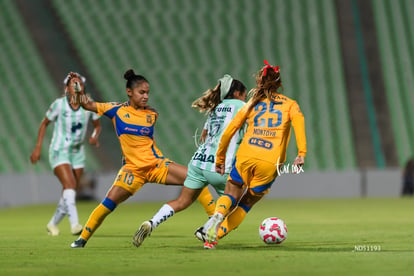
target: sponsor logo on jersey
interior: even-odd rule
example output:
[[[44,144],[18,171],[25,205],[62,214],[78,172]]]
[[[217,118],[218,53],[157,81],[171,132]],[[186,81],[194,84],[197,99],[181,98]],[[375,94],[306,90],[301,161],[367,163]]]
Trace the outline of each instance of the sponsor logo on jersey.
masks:
[[[196,153],[193,158],[193,160],[197,160],[203,162],[208,162],[213,163],[215,162],[215,158],[214,155],[211,154],[209,155],[202,153]]]
[[[248,143],[252,145],[258,146],[267,149],[271,149],[273,146],[273,144],[269,141],[264,140],[259,138],[255,138],[253,137],[249,139]]]
[[[227,107],[225,106],[223,107],[218,107],[216,108],[216,112],[232,112],[232,107],[227,106]]]
[[[144,128],[140,129],[140,134],[143,135],[148,135],[150,133],[150,129],[146,127],[142,127]]]
[[[123,129],[127,131],[138,132],[138,130],[134,128],[126,127]]]
[[[82,125],[83,127],[82,123],[78,122],[77,124],[73,124],[71,128],[72,133],[76,132],[78,129],[82,129]]]

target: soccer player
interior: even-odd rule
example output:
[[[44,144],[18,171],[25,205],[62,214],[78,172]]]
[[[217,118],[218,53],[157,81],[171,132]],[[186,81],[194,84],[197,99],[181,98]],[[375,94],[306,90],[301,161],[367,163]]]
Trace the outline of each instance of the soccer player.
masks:
[[[136,75],[131,68],[125,72],[124,77],[126,80],[126,90],[129,100],[128,102],[118,104],[114,103],[101,103],[95,102],[86,97],[81,89],[75,89],[79,92],[78,99],[83,108],[108,117],[113,121],[116,133],[119,139],[123,155],[123,164],[105,198],[94,210],[90,215],[88,220],[78,239],[71,244],[72,248],[83,248],[89,239],[109,214],[121,203],[141,189],[144,184],[149,182],[170,185],[183,185],[187,172],[187,167],[175,163],[163,156],[162,152],[157,147],[154,140],[154,129],[158,116],[158,112],[147,104],[149,97],[150,88],[149,83],[146,78],[140,75]],[[200,201],[204,206],[210,202]],[[211,194],[207,192],[212,200]]]
[[[101,130],[99,118],[96,114],[86,110],[72,100],[75,95],[75,92],[72,86],[76,82],[80,84],[80,89],[84,91],[85,78],[77,73],[69,73],[64,81],[65,87],[65,96],[56,99],[51,105],[39,127],[37,142],[30,158],[33,165],[40,159],[42,144],[47,127],[51,122],[55,122],[54,126],[53,135],[49,149],[49,161],[54,173],[57,177],[62,185],[63,191],[54,214],[46,227],[49,234],[53,236],[59,235],[59,230],[58,225],[67,214],[71,227],[72,234],[77,235],[81,232],[82,228],[78,221],[78,214],[76,204],[76,191],[85,166],[85,156],[83,143],[86,133],[89,119],[91,118],[94,126],[94,130],[88,142],[93,145],[99,146],[98,138]]]
[[[150,235],[155,228],[178,212],[183,210],[190,206],[199,195],[202,189],[211,184],[219,196],[223,194],[226,182],[234,157],[234,155],[241,141],[243,134],[243,129],[240,129],[233,137],[228,148],[225,163],[224,174],[218,174],[215,170],[215,155],[221,135],[228,124],[239,110],[244,106],[246,98],[246,88],[243,83],[226,74],[219,81],[218,85],[213,89],[209,89],[203,93],[203,96],[194,101],[192,107],[197,108],[202,112],[206,112],[208,116],[204,126],[201,138],[202,143],[194,154],[188,165],[187,177],[185,181],[179,197],[164,204],[152,218],[151,220],[143,222],[133,238],[133,244],[138,247],[142,244],[145,238]],[[195,233],[197,237],[203,229],[198,229]]]
[[[273,67],[265,60],[266,66],[260,69],[256,76],[256,87],[251,90],[251,98],[244,107],[240,110],[222,135],[216,157],[216,171],[222,174],[225,172],[225,161],[227,149],[232,137],[244,123],[248,123],[247,129],[241,144],[236,154],[235,161],[230,173],[223,196],[217,198],[215,213],[204,225],[207,242],[211,244],[210,248],[215,248],[218,238],[222,237],[241,223],[249,210],[269,191],[277,176],[278,168],[286,161],[286,151],[290,137],[291,125],[294,129],[298,150],[298,154],[294,161],[294,166],[303,166],[306,153],[306,141],[304,117],[297,103],[279,91],[282,85],[279,67]],[[219,227],[226,218],[228,228]],[[232,210],[238,205],[239,207],[233,213]],[[243,194],[244,187],[248,190]]]

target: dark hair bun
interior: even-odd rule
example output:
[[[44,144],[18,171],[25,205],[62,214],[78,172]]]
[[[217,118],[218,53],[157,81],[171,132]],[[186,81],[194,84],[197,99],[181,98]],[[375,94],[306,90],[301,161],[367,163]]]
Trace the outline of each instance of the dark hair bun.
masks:
[[[134,69],[131,69],[127,70],[124,74],[124,78],[127,80],[134,78],[136,76],[134,71],[132,70]]]

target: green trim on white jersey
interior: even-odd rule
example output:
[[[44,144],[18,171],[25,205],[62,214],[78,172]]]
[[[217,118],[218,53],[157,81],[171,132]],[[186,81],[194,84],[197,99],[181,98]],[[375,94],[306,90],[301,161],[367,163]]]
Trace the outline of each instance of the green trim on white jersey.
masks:
[[[55,100],[51,105],[46,114],[47,119],[55,123],[51,142],[49,150],[69,152],[67,151],[72,148],[81,146],[85,138],[89,119],[96,120],[100,117],[96,113],[88,111],[80,107],[76,110],[72,109],[68,101],[67,97],[62,97]]]
[[[245,102],[235,99],[224,99],[215,109],[215,110],[208,115],[208,118],[204,126],[208,133],[205,143],[199,146],[199,147],[193,156],[190,162],[192,165],[205,170],[215,172],[215,162],[216,154],[219,142],[224,131],[227,126],[239,110],[244,106]],[[244,128],[242,128],[232,137],[226,155],[225,168],[225,172],[229,174],[235,154],[241,142],[244,132]]]

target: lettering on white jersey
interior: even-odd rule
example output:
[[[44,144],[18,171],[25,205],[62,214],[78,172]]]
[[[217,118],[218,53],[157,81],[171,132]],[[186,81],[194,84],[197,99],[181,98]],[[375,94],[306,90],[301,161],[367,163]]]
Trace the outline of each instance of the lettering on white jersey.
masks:
[[[220,107],[221,106],[217,107],[215,111],[218,112],[232,112],[233,109],[232,106],[226,106]]]

